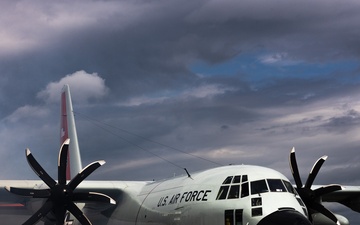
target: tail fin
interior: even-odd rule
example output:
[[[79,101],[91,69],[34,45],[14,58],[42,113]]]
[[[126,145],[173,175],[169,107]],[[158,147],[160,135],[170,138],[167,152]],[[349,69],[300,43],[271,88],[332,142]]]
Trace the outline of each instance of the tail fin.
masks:
[[[67,180],[69,180],[78,174],[82,170],[82,166],[80,153],[77,136],[75,123],[72,104],[69,85],[64,85],[61,95],[61,121],[60,128],[61,126],[60,135],[60,139],[61,145],[68,137],[70,140],[69,150],[68,157],[68,164],[66,176]]]

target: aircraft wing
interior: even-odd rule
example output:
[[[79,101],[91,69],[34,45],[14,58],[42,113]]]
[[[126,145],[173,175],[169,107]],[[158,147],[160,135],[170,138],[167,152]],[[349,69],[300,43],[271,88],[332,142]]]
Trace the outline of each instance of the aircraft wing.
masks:
[[[28,204],[29,198],[24,198],[10,193],[4,188],[9,185],[20,186],[26,188],[34,187],[35,182],[31,181],[14,181],[2,180],[0,183],[0,220],[2,223],[10,225],[14,224],[21,224],[25,221],[30,217],[32,213],[31,209]],[[39,181],[36,182],[39,183]]]
[[[33,198],[30,197],[26,197],[10,193],[6,188],[9,187],[23,188],[36,189],[48,189],[46,184],[39,180],[0,180],[0,214],[2,209],[13,207],[22,207],[29,208],[29,202],[33,202]],[[99,193],[107,195],[114,199],[119,199],[120,195],[124,193],[124,190],[129,187],[133,187],[135,182],[141,184],[145,182],[137,182],[115,181],[85,181],[76,188],[76,192],[88,192]]]
[[[29,199],[28,198],[24,198],[20,196],[9,193],[5,188],[5,187],[9,186],[27,188],[32,188],[41,187],[43,184],[39,181],[16,180],[1,180],[0,183],[0,212],[5,209],[9,210],[12,208],[10,207],[18,208],[18,209],[25,206]]]
[[[112,215],[115,210],[121,208],[123,203],[126,201],[135,201],[134,207],[139,207],[139,203],[134,199],[131,198],[131,192],[137,192],[140,188],[148,182],[126,181],[84,181],[76,188],[76,192],[81,193],[97,193],[106,195],[115,200],[115,204],[103,203],[89,201],[82,202],[78,205],[82,210],[90,219],[92,221],[101,221],[108,220]],[[44,204],[43,199],[35,199],[31,197],[25,197],[13,194],[6,190],[6,187],[26,188],[35,189],[46,189],[49,187],[40,180],[2,180],[0,183],[0,221],[10,225],[11,224],[20,224],[24,222]]]
[[[357,212],[360,212],[360,186],[342,186],[342,190],[337,191],[327,194],[322,197],[322,201],[327,202],[337,202],[342,204],[348,207]],[[316,189],[316,186],[313,188]]]

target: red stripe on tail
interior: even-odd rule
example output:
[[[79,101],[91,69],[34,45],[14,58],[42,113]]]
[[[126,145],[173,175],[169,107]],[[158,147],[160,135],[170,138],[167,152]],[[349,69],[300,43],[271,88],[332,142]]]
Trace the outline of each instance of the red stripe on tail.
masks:
[[[66,97],[65,92],[62,92],[61,97],[61,120],[60,139],[60,146],[66,139],[70,138],[68,136],[68,129],[67,116],[66,101]],[[68,153],[67,160],[66,179],[69,180],[71,179],[70,168],[70,150]]]

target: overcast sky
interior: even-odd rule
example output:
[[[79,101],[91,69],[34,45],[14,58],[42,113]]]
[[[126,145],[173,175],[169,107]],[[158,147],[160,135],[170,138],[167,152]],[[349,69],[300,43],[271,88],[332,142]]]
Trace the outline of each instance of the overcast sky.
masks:
[[[356,0],[340,1],[333,0],[303,1],[273,0],[231,0],[213,1],[209,0],[175,1],[162,0],[110,1],[84,1],[6,0],[0,2],[0,134],[0,179],[38,179],[26,163],[24,148],[29,147],[40,163],[55,177],[59,144],[59,109],[60,90],[65,83],[69,84],[72,93],[80,146],[84,165],[102,158],[108,162],[92,175],[89,179],[144,180],[161,179],[184,173],[183,166],[191,172],[228,164],[256,164],[276,169],[291,179],[287,158],[292,147],[296,147],[299,167],[304,180],[316,159],[323,155],[329,156],[316,181],[321,184],[336,183],[360,186],[360,151],[360,2]]]

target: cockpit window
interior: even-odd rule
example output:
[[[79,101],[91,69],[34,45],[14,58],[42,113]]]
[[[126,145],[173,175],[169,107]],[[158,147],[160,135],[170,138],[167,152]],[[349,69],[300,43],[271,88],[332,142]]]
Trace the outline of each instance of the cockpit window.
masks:
[[[288,191],[289,192],[295,194],[296,194],[296,192],[294,188],[293,187],[290,182],[283,180],[284,183]]]
[[[233,176],[229,176],[224,180],[223,184],[230,184],[232,180]]]
[[[222,186],[219,191],[218,194],[217,198],[216,198],[217,200],[226,199],[227,194],[229,189],[229,186]]]
[[[245,182],[249,181],[248,180],[248,176],[247,175],[243,175],[242,178],[242,183]]]
[[[229,196],[228,194],[228,199],[232,199],[239,198],[240,186],[241,185],[232,185],[230,189]]]
[[[262,193],[267,192],[269,191],[267,186],[265,180],[257,180],[259,181],[255,181],[251,182],[251,194],[258,194]]]
[[[240,183],[240,180],[241,176],[237,175],[239,176],[235,176],[232,182],[233,183]]]
[[[284,185],[280,179],[267,179],[268,184],[271,192],[286,192],[285,186]]]
[[[248,196],[249,196],[249,184],[247,175],[237,175],[233,176],[228,176],[223,182],[221,186],[217,195],[216,200],[231,199],[237,199],[241,197],[242,198]]]
[[[246,183],[242,183],[241,188],[241,198],[243,198],[249,196],[249,185],[247,181]]]

